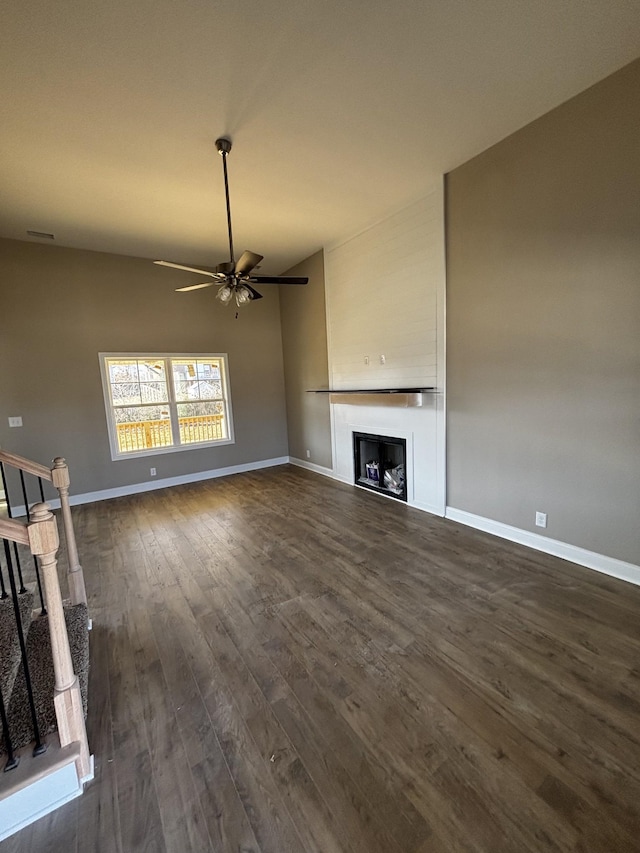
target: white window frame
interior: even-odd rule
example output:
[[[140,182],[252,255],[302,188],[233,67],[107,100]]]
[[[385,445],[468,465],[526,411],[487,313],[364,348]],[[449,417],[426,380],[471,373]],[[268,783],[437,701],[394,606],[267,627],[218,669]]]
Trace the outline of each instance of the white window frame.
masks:
[[[229,362],[227,353],[143,353],[121,352],[99,352],[99,359],[105,409],[111,455],[112,460],[115,461],[180,452],[227,445],[235,443],[229,377]],[[165,369],[169,399],[168,403],[173,435],[179,439],[179,428],[177,406],[171,360],[193,359],[198,360],[219,359],[221,364],[224,414],[228,434],[228,438],[209,441],[152,448],[122,453],[119,448],[107,366],[107,359],[129,359],[162,360],[167,364]]]

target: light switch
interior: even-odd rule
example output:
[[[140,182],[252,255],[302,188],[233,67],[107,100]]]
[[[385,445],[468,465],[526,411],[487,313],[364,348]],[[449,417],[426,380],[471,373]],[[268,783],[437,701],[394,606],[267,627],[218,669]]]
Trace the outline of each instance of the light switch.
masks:
[[[23,425],[22,417],[20,416],[8,417],[9,427],[22,427]]]

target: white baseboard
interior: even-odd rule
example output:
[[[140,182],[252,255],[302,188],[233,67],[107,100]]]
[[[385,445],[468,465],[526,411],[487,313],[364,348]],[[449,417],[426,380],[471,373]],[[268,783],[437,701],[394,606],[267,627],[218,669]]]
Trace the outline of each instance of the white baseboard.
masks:
[[[447,507],[445,513],[446,518],[500,537],[561,558],[607,575],[635,584],[640,586],[640,566],[613,558],[531,532],[451,507]]]
[[[304,464],[304,460],[298,460],[292,457],[289,462],[305,467],[323,474],[337,481],[353,487],[358,488],[381,497],[393,500],[397,500],[396,498],[390,497],[381,492],[376,492],[354,483],[352,478],[347,477],[343,477],[335,473],[329,469],[324,469],[319,466],[312,466],[308,463]],[[444,511],[442,507],[417,501],[411,501],[407,500],[406,505],[412,508],[425,512],[443,517]]]
[[[332,469],[327,468],[296,457],[289,457],[289,462],[294,465],[314,472],[330,478],[335,479],[335,476]]]
[[[289,462],[289,456],[275,458],[193,473],[174,477],[136,483],[124,486],[73,495],[69,499],[70,505],[78,505],[146,492],[173,486],[213,479],[238,473],[242,473],[285,464]],[[25,505],[19,505],[12,508],[13,517],[26,516]],[[47,503],[54,509],[58,509],[60,505],[59,499],[47,499]]]
[[[444,507],[433,504],[429,504],[416,501],[408,504],[411,507],[440,517],[444,517]]]

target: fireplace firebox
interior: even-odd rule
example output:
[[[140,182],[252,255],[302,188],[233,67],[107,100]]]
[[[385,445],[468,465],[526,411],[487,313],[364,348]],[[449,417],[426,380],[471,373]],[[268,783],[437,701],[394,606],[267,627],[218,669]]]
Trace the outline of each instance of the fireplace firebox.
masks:
[[[403,501],[407,502],[406,471],[406,439],[354,432],[353,437],[354,478],[355,484]]]

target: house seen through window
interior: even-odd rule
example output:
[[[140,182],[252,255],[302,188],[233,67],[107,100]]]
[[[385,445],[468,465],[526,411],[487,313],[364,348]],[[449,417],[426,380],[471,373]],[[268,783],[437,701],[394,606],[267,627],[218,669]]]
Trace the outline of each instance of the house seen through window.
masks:
[[[112,457],[119,458],[186,449],[196,446],[232,443],[233,434],[225,355],[140,355],[100,354],[104,393]]]

